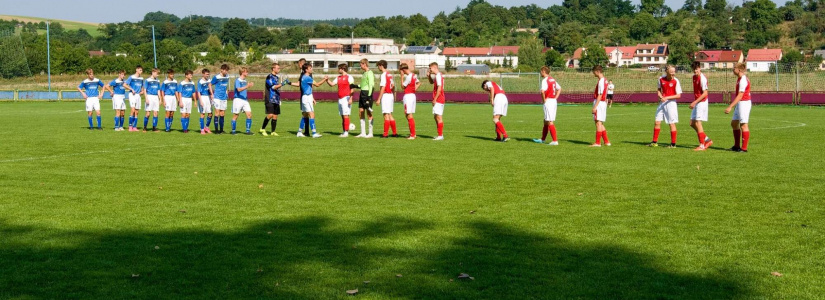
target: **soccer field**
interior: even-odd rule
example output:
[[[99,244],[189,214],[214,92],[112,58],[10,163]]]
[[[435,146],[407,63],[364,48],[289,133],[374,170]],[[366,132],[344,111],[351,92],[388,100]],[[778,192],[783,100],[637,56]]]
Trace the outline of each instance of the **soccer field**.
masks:
[[[557,125],[561,146],[538,145],[529,140],[541,136],[542,107],[513,104],[503,121],[513,141],[495,143],[490,105],[447,105],[445,115],[445,141],[431,141],[436,129],[427,103],[418,103],[418,140],[338,138],[341,123],[334,103],[319,103],[317,120],[322,139],[295,138],[300,115],[297,103],[285,103],[278,127],[279,137],[127,132],[114,132],[110,102],[102,102],[105,131],[88,131],[83,102],[43,103],[21,102],[0,104],[0,299],[88,298],[254,298],[309,299],[348,298],[346,291],[358,289],[358,299],[492,299],[585,298],[594,299],[756,298],[813,299],[825,296],[825,184],[821,139],[825,134],[825,109],[807,107],[755,106],[752,112],[750,153],[723,151],[732,145],[729,119],[722,106],[712,106],[706,131],[715,142],[712,150],[695,153],[696,135],[688,125],[690,110],[680,104],[679,149],[644,147],[651,138],[655,106],[615,106],[609,109],[606,125],[613,147],[589,148],[595,137],[590,106],[559,106]],[[253,130],[260,128],[264,104],[255,102]],[[400,133],[408,134],[399,104],[395,113]],[[381,117],[376,117],[376,134],[382,130]],[[174,128],[181,128],[177,114]],[[464,272],[473,278],[458,278]]]

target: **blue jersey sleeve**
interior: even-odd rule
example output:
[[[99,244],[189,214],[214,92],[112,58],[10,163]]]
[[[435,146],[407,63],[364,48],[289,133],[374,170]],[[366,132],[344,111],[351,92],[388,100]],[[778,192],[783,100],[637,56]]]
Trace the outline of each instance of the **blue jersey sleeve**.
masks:
[[[85,87],[85,83],[86,82],[82,81],[81,82],[78,86],[78,88],[83,89]]]
[[[110,87],[114,87],[118,84],[116,82],[117,80],[118,79],[113,79],[109,84]]]
[[[213,85],[217,84],[218,83],[217,76],[216,74],[212,79],[210,83]]]
[[[182,93],[183,89],[182,80],[181,82],[177,84],[177,93]]]
[[[103,87],[104,85],[102,81],[100,80],[98,80],[97,84],[99,87]]]
[[[124,80],[124,85],[126,85],[131,87],[132,77],[130,76],[129,75],[125,81]]]

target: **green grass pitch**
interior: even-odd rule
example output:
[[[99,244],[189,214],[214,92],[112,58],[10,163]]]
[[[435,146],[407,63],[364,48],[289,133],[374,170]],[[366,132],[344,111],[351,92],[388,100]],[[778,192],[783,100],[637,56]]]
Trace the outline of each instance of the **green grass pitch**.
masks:
[[[430,141],[435,131],[429,104],[420,102],[416,115],[420,140],[338,138],[341,123],[334,103],[318,104],[318,119],[322,139],[295,138],[300,114],[296,103],[285,103],[279,125],[280,137],[113,132],[110,102],[102,102],[105,131],[88,131],[82,102],[56,103],[0,103],[0,299],[176,298],[381,299],[684,299],[813,299],[825,296],[825,218],[822,145],[825,129],[822,108],[755,106],[751,118],[752,138],[749,154],[722,151],[733,143],[724,106],[712,106],[706,130],[716,144],[709,152],[692,152],[697,137],[688,125],[689,109],[680,105],[679,149],[650,148],[654,106],[615,106],[608,110],[607,127],[613,147],[587,148],[595,138],[589,106],[560,106],[557,123],[561,146],[553,147],[528,141],[541,135],[541,106],[512,105],[503,121],[513,140],[496,144],[489,105],[447,105],[445,113],[445,141]],[[253,103],[255,129],[260,127],[264,104]],[[398,105],[395,110],[400,132],[408,133]],[[376,118],[376,133],[383,129],[380,117]],[[457,278],[463,272],[474,279]],[[353,298],[345,292],[359,289]]]

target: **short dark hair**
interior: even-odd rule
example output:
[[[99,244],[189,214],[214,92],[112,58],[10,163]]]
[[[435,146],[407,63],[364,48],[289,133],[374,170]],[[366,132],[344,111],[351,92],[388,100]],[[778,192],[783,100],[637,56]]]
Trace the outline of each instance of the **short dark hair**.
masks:
[[[125,70],[122,70],[122,69],[118,71],[118,74],[125,74]]]
[[[140,65],[138,65],[134,68],[137,69],[142,69],[144,68]]]
[[[192,70],[186,70],[184,74],[186,75],[190,75],[194,73],[193,72]]]
[[[228,71],[230,69],[228,65],[226,64],[222,64],[220,67],[221,70],[226,70]]]
[[[595,65],[592,69],[593,72],[601,72],[603,71],[603,67],[600,65]]]
[[[691,66],[692,66],[693,71],[694,70],[702,68],[701,67],[701,63],[698,61],[694,61]]]
[[[347,64],[343,64],[343,63],[338,65],[338,69],[343,70],[345,71],[349,69],[349,66]]]
[[[170,69],[167,70],[167,74],[174,74],[175,72],[174,70],[170,68]]]
[[[381,60],[377,62],[377,66],[380,66],[386,69],[388,64],[387,61],[383,60]]]
[[[481,85],[482,89],[485,89],[486,88],[486,84],[491,81],[487,80],[484,80]]]
[[[404,63],[403,62],[400,66],[399,70],[408,70],[409,68],[408,64]]]
[[[429,64],[430,67],[434,66],[438,67],[439,66],[437,62],[433,62]]]
[[[203,74],[210,73],[209,69],[205,68],[203,69],[202,69],[201,73]]]

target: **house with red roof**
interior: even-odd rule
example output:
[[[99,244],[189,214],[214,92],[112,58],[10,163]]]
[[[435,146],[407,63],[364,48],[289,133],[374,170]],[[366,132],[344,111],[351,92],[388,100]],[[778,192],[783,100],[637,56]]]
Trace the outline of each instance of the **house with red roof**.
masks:
[[[766,49],[749,49],[747,57],[747,70],[754,72],[766,72],[770,71],[770,67],[778,62],[782,57],[782,49]]]
[[[636,47],[630,46],[621,46],[619,47],[605,47],[605,51],[608,57],[608,59],[611,65],[620,66],[628,66],[634,64],[634,60],[636,49]]]
[[[455,67],[469,62],[471,64],[480,64],[489,63],[501,65],[505,65],[505,60],[509,61],[513,68],[518,66],[518,58],[519,46],[494,46],[490,47],[445,47],[442,53],[451,64]]]
[[[741,50],[702,50],[694,53],[694,61],[700,62],[703,69],[732,69],[736,64],[744,61],[744,57]]]
[[[634,60],[635,64],[640,64],[644,66],[658,66],[662,67],[667,64],[668,59],[669,55],[669,48],[667,44],[661,43],[663,44],[638,44],[635,48]]]

